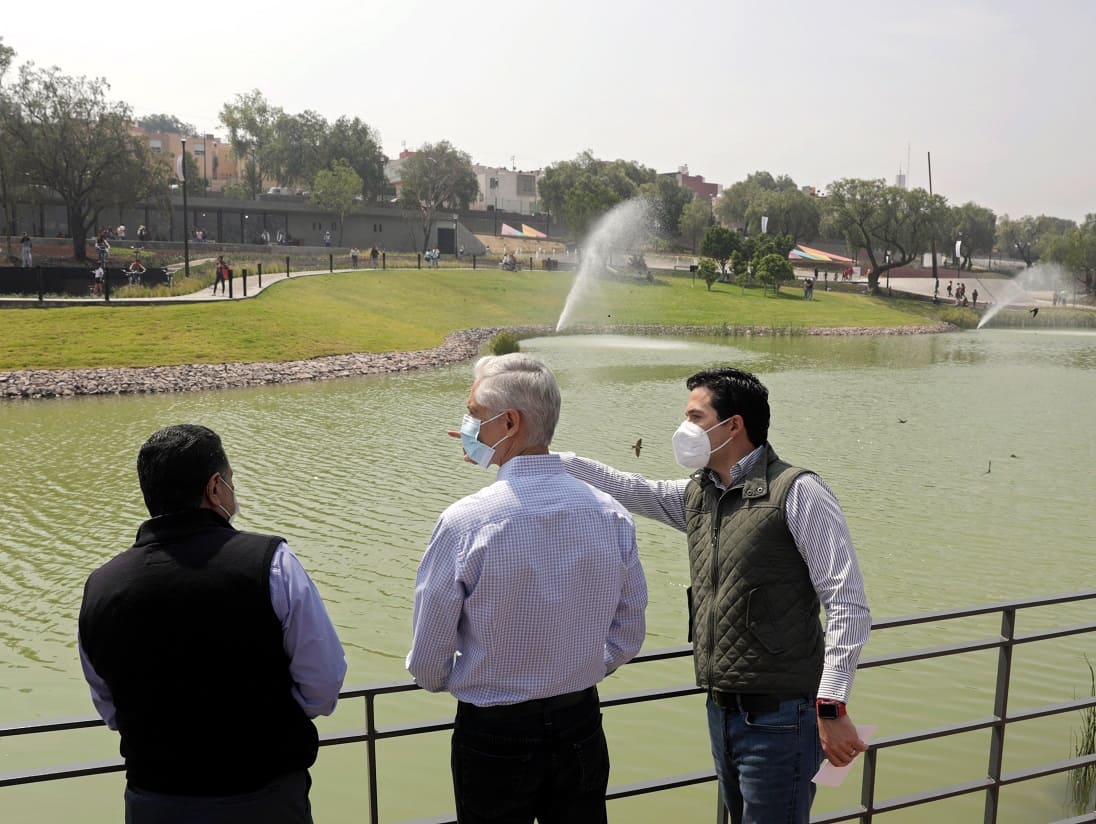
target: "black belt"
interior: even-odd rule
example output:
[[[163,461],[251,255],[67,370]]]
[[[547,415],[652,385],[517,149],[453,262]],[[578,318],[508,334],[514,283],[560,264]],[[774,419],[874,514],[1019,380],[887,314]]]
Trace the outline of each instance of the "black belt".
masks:
[[[798,696],[775,694],[741,693],[728,692],[712,689],[709,694],[713,702],[723,710],[742,712],[771,712],[779,709],[779,705],[784,701],[804,697]]]
[[[535,699],[513,704],[486,706],[482,707],[460,701],[458,707],[459,712],[478,718],[503,720],[544,714],[573,707],[587,702],[594,703],[598,702],[598,693],[596,687],[591,687],[584,690],[562,694],[542,699]]]

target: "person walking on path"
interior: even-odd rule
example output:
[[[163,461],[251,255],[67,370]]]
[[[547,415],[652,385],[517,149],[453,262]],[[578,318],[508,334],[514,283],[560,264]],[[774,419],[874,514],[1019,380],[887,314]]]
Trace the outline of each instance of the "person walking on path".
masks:
[[[975,287],[972,291],[972,307],[977,309],[977,303],[979,295],[978,289]]]
[[[379,251],[375,245],[373,245],[370,251],[370,256],[372,263],[372,268],[377,270],[378,266],[378,259],[380,255]]]
[[[420,686],[431,692],[447,690],[458,699],[451,758],[458,821],[464,824],[486,822],[596,824],[606,823],[605,795],[610,767],[596,684],[638,653],[644,637],[647,592],[630,515],[608,496],[569,476],[548,449],[559,416],[560,394],[554,375],[540,360],[516,353],[479,360],[459,435],[468,461],[484,468],[499,465],[498,481],[448,507],[440,516],[418,570],[414,596],[412,645],[406,665]]]
[[[110,249],[110,245],[106,235],[106,230],[103,230],[98,237],[96,243],[96,248],[98,257],[98,261],[101,266],[105,267],[108,260]]]
[[[360,250],[356,246],[351,248],[350,253],[352,268],[357,269],[358,267],[360,255]]]
[[[869,634],[871,622],[861,574],[844,517],[835,496],[816,474],[780,461],[768,439],[770,413],[767,388],[749,372],[727,367],[701,371],[688,378],[685,420],[671,438],[676,461],[694,474],[683,480],[651,481],[572,454],[560,455],[568,473],[610,494],[634,513],[650,517],[686,533],[691,579],[689,615],[697,685],[707,691],[707,723],[721,794],[735,824],[807,823],[815,789],[812,778],[824,756],[837,767],[849,764],[866,748],[846,710],[859,657]],[[824,630],[819,620],[820,605],[827,611]]]
[[[217,434],[206,427],[183,424],[156,431],[139,450],[136,473],[150,518],[140,525],[134,545],[91,573],[85,584],[78,625],[78,653],[95,708],[109,728],[119,731],[126,770],[125,815],[126,824],[312,824],[308,771],[318,755],[318,734],[312,718],[333,713],[346,671],[344,652],[316,587],[282,537],[238,531],[230,522],[239,511],[238,482]]]
[[[211,294],[216,294],[218,285],[221,285],[221,293],[225,294],[226,285],[230,276],[231,271],[227,264],[224,260],[223,256],[218,256],[215,269],[215,281],[214,281]]]
[[[24,232],[21,241],[21,263],[24,268],[31,268],[33,264],[32,245],[32,241],[28,234]]]

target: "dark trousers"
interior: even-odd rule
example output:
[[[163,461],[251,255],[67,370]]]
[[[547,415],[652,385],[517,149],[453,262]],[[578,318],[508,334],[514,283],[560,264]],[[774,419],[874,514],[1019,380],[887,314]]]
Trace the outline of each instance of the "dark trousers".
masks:
[[[130,786],[125,790],[125,824],[309,824],[313,822],[308,794],[311,782],[308,772],[303,770],[283,776],[253,792],[229,796],[207,797],[181,796],[149,792]]]
[[[581,692],[516,705],[480,708],[460,702],[452,742],[452,765],[458,821],[462,824],[531,824],[534,818],[542,824],[606,824],[605,795],[609,772],[609,759],[596,689],[592,688]]]

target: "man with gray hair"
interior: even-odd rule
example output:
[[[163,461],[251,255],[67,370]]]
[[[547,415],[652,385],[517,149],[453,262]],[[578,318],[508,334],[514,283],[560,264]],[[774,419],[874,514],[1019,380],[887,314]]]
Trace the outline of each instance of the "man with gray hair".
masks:
[[[627,511],[605,494],[569,476],[548,449],[559,416],[560,394],[554,375],[540,360],[518,353],[479,360],[460,433],[466,460],[483,467],[500,466],[496,482],[448,507],[440,516],[419,568],[414,596],[413,639],[406,666],[426,691],[449,691],[458,701],[451,753],[458,822],[606,822],[605,795],[610,767],[595,684],[638,653],[645,634],[646,583],[638,557],[634,525]]]

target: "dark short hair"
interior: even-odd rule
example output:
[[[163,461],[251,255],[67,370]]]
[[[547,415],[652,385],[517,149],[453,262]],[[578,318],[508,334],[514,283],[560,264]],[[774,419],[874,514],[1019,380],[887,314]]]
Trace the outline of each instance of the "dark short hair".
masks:
[[[228,460],[219,436],[209,428],[199,425],[181,424],[166,427],[155,432],[141,447],[137,461],[138,477],[147,509],[153,517],[200,507],[203,498],[205,485],[213,474],[228,470]]]
[[[756,447],[766,442],[770,419],[770,409],[768,401],[768,391],[756,376],[749,372],[729,367],[721,367],[700,371],[687,379],[686,384],[690,391],[698,387],[705,387],[710,391],[712,404],[721,422],[737,414],[742,417],[750,442]]]

